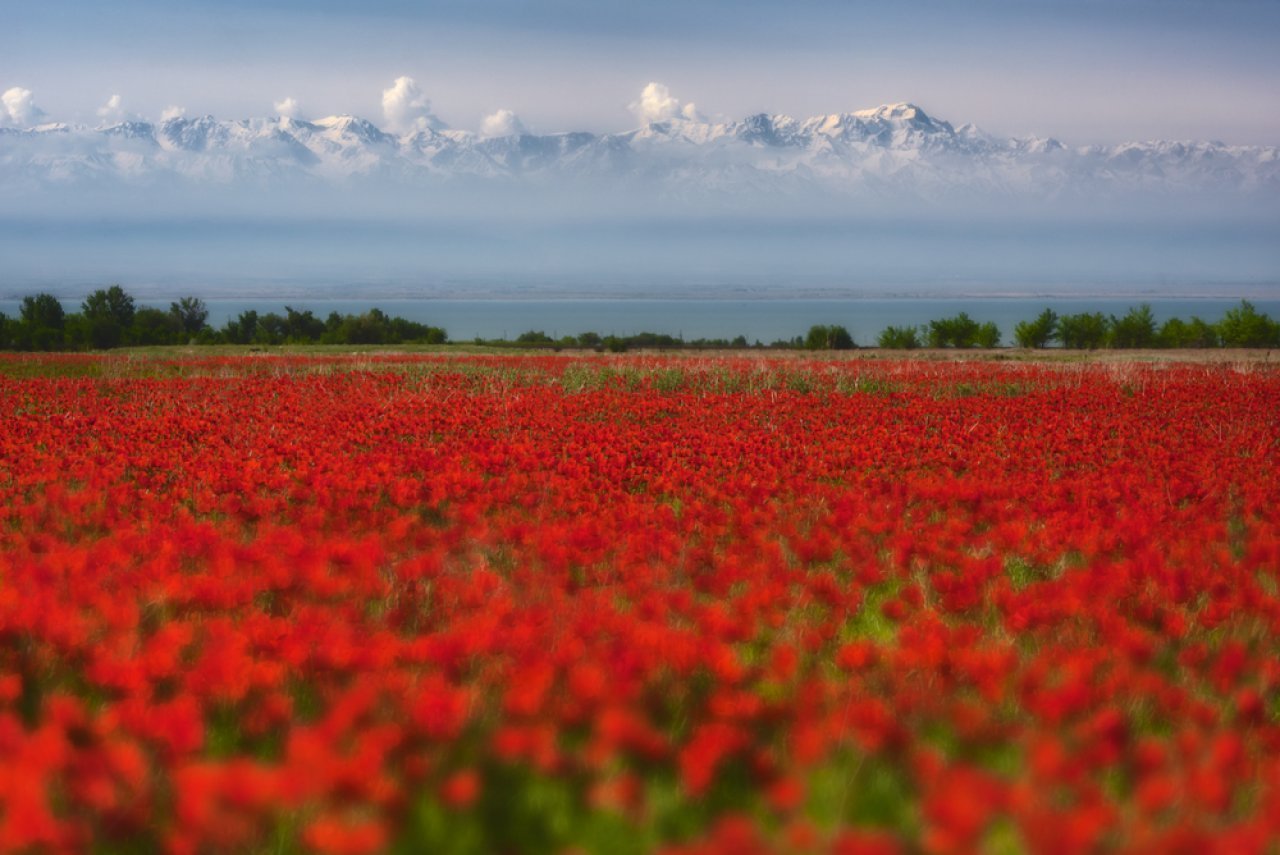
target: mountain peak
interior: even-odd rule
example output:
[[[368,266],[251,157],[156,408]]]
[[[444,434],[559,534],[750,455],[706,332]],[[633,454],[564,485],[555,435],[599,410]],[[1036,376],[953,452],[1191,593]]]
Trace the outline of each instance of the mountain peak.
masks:
[[[366,142],[384,143],[393,140],[390,136],[378,128],[371,121],[352,115],[344,114],[331,116],[315,120],[312,124],[325,130],[348,134],[353,138]]]
[[[932,124],[933,120],[920,107],[906,101],[882,105],[875,108],[860,110],[853,113],[855,117],[865,120],[896,120],[924,124]]]
[[[943,188],[985,186],[1011,193],[1038,188],[1115,186],[1228,187],[1262,194],[1280,186],[1280,149],[1273,147],[1225,147],[1206,144],[1153,143],[1069,148],[1052,139],[996,137],[965,124],[955,128],[906,101],[848,113],[835,113],[798,120],[783,114],[760,113],[730,122],[673,118],[622,134],[573,133],[523,136],[502,142],[467,132],[421,128],[413,133],[392,135],[356,115],[339,115],[308,121],[280,117],[221,121],[208,116],[173,118],[158,123],[126,122],[95,129],[54,125],[24,130],[0,126],[0,137],[21,142],[0,156],[0,190],[46,176],[49,182],[63,182],[68,169],[84,179],[113,173],[127,180],[150,173],[168,173],[203,182],[229,176],[310,176],[323,180],[362,175],[505,177],[516,182],[526,176],[616,176],[629,181],[666,173],[680,192],[702,185],[708,188],[810,186],[832,192],[879,187]]]
[[[733,126],[733,133],[741,140],[752,144],[770,146],[782,146],[793,140],[791,131],[796,122],[789,116],[759,113],[747,117]]]
[[[345,129],[354,126],[359,127],[370,123],[365,120],[350,114],[339,114],[313,120],[313,124],[327,128]]]

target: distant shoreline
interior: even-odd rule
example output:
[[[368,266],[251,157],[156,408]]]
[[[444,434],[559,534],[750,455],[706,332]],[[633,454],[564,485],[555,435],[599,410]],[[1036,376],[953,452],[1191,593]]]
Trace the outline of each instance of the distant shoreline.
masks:
[[[83,303],[44,292],[16,301],[0,300],[0,348],[20,350],[112,349],[130,345],[320,343],[338,345],[438,343],[621,350],[655,348],[792,348],[818,350],[876,346],[907,350],[943,346],[965,350],[1003,346],[1138,349],[1148,347],[1188,348],[1280,345],[1280,328],[1271,318],[1280,314],[1280,300],[1241,301],[1219,298],[1088,297],[824,299],[610,299],[440,300],[355,298],[253,299],[183,297],[172,303],[130,294],[117,284],[87,294]]]

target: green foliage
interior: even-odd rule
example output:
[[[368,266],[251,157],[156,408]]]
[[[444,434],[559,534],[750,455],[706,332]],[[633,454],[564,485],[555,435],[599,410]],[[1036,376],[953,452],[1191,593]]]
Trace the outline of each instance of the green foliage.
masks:
[[[680,338],[671,335],[644,331],[626,336],[610,335],[602,336],[594,332],[588,332],[575,336],[565,336],[557,340],[544,332],[534,330],[520,334],[512,343],[504,339],[487,341],[477,338],[476,343],[492,346],[553,347],[585,347],[597,350],[621,353],[633,349],[660,349],[683,348],[688,346],[726,348],[739,345],[731,344],[728,340],[720,339],[713,340],[701,339],[687,344]],[[738,336],[741,346],[746,346],[745,336]]]
[[[170,314],[174,316],[183,332],[189,336],[195,336],[207,330],[208,308],[200,298],[188,296],[170,304]]]
[[[1216,328],[1200,318],[1193,316],[1189,322],[1176,317],[1168,320],[1161,326],[1156,338],[1156,346],[1167,348],[1205,348],[1218,346],[1219,340]]]
[[[221,331],[226,342],[233,344],[247,344],[253,341],[258,323],[258,313],[253,310],[248,310],[241,313],[237,318],[228,320]]]
[[[1014,339],[1018,347],[1039,349],[1045,347],[1058,336],[1058,314],[1051,309],[1046,308],[1035,320],[1019,322],[1014,328]]]
[[[0,349],[33,350],[109,349],[126,345],[166,345],[190,342],[209,344],[443,344],[449,340],[444,329],[390,316],[376,307],[357,315],[332,312],[322,321],[311,311],[284,306],[284,314],[246,310],[216,331],[208,325],[209,310],[201,298],[189,296],[170,303],[168,311],[141,306],[118,284],[88,293],[79,313],[67,314],[58,298],[45,292],[22,298],[18,319],[0,315]],[[1034,320],[1019,322],[1013,330],[1017,347],[1040,349],[1056,340],[1068,349],[1137,348],[1280,347],[1280,324],[1244,299],[1214,324],[1195,316],[1188,321],[1173,317],[1157,327],[1150,304],[1131,307],[1122,318],[1097,312],[1062,315],[1047,307]],[[692,340],[651,332],[604,336],[592,331],[555,338],[540,330],[528,330],[511,342],[476,339],[476,345],[504,346],[592,348],[598,351],[624,352],[631,349],[700,348],[735,349],[764,346],[758,341],[749,345],[746,336]],[[995,322],[980,323],[962,311],[955,316],[931,321],[925,326],[887,326],[876,342],[883,349],[1000,347],[1001,335]],[[857,347],[846,327],[837,325],[813,325],[804,336],[776,340],[767,347],[775,349],[842,350]]]
[[[179,341],[183,333],[181,320],[173,314],[153,307],[143,307],[136,310],[131,335],[133,343],[144,346],[173,344]]]
[[[1064,348],[1073,349],[1097,349],[1106,343],[1108,335],[1108,322],[1106,317],[1100,313],[1082,313],[1062,316],[1058,322],[1058,336]]]
[[[58,299],[48,293],[41,293],[36,295],[23,297],[20,307],[20,321],[16,339],[20,349],[38,350],[47,351],[60,349],[64,344],[64,331],[66,324],[66,313]]]
[[[1260,313],[1249,301],[1242,300],[1240,306],[1227,311],[1217,325],[1217,331],[1223,345],[1229,347],[1269,347],[1280,346],[1280,324],[1264,313]]]
[[[628,347],[643,348],[669,348],[682,346],[683,342],[679,339],[670,335],[647,332],[641,332],[634,335],[625,337]]]
[[[97,349],[109,349],[121,346],[126,340],[127,335],[135,320],[136,310],[135,300],[118,285],[113,285],[106,289],[99,289],[90,293],[82,303],[82,317],[70,322],[67,337],[72,343]]]
[[[287,330],[286,318],[275,312],[270,312],[259,316],[257,324],[252,341],[257,344],[276,345],[284,342]]]
[[[257,344],[274,345],[286,343],[304,344],[313,343],[361,345],[414,343],[439,344],[447,341],[447,333],[442,329],[388,315],[376,307],[359,315],[332,313],[322,322],[309,310],[299,311],[287,306],[284,315],[268,313],[262,315],[250,310],[227,322],[219,333],[223,341],[233,344]]]
[[[915,349],[920,347],[922,343],[917,328],[913,326],[898,327],[894,326],[888,326],[880,333],[877,343],[880,348],[889,349]]]
[[[287,340],[302,343],[319,341],[328,330],[326,323],[316,318],[310,310],[300,312],[285,305],[286,314],[284,324],[284,335]]]
[[[1000,338],[998,327],[992,321],[981,325],[965,312],[961,312],[955,317],[929,321],[927,335],[928,345],[933,348],[971,348],[976,346],[988,348],[997,346]]]
[[[1215,326],[1196,316],[1192,316],[1187,325],[1187,333],[1185,341],[1180,346],[1203,348],[1217,347],[1221,343],[1218,331]]]
[[[810,328],[804,340],[804,348],[810,350],[847,350],[855,347],[852,337],[845,327],[837,325],[815,325]]]
[[[1110,317],[1107,339],[1108,346],[1121,349],[1148,348],[1157,344],[1156,328],[1152,310],[1149,304],[1144,303],[1139,306],[1130,308],[1127,314],[1122,318]]]
[[[136,310],[134,298],[123,290],[117,283],[106,289],[99,289],[89,294],[82,303],[82,313],[91,321],[111,321],[122,330],[129,328],[133,323]]]
[[[991,349],[999,346],[1001,336],[997,325],[993,322],[985,322],[979,326],[975,336],[975,342],[978,347],[986,349]]]
[[[53,329],[61,331],[65,324],[66,314],[60,302],[50,294],[42,293],[32,296],[27,296],[22,299],[20,310],[20,316],[21,322],[35,329],[44,328]]]

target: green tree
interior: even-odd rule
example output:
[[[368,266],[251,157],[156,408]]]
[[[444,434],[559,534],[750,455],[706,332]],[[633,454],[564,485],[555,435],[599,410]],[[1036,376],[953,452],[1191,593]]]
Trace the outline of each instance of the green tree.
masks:
[[[20,305],[20,320],[18,333],[15,337],[19,346],[25,349],[46,350],[55,350],[64,346],[64,333],[66,322],[66,312],[56,297],[46,293],[40,293],[35,295],[25,296]]]
[[[1058,315],[1052,309],[1046,308],[1035,320],[1019,322],[1015,325],[1014,332],[1015,341],[1018,347],[1039,349],[1046,347],[1058,334]]]
[[[991,349],[999,346],[1001,337],[998,326],[993,322],[986,322],[981,324],[975,334],[974,339],[976,345],[981,348],[986,349]]]
[[[208,310],[204,301],[197,297],[183,297],[170,305],[170,313],[177,321],[179,326],[187,336],[195,336],[207,329]]]
[[[953,347],[958,348],[970,348],[977,344],[981,326],[964,311],[954,317],[930,321],[928,327],[928,345],[933,348]]]
[[[267,345],[278,345],[284,343],[287,331],[286,319],[278,313],[269,312],[258,317],[256,329],[252,339],[252,343]]]
[[[134,343],[142,346],[177,344],[184,332],[180,319],[171,312],[167,312],[153,307],[142,307],[136,310],[131,333]]]
[[[898,327],[894,326],[888,326],[880,334],[877,341],[879,347],[885,349],[918,349],[922,344],[917,327],[911,326]]]
[[[386,314],[379,309],[373,308],[360,315],[345,315],[333,338],[335,343],[350,344],[369,344],[394,343],[390,320]]]
[[[20,318],[21,322],[35,328],[46,328],[62,330],[65,324],[66,314],[62,305],[55,297],[46,293],[41,293],[31,296],[26,296],[22,299],[20,307]]]
[[[110,320],[123,329],[127,329],[133,324],[136,308],[134,298],[122,289],[117,283],[105,289],[99,289],[89,294],[82,303],[82,313],[91,320]]]
[[[1107,342],[1110,347],[1125,349],[1153,347],[1157,339],[1155,322],[1152,310],[1149,304],[1144,303],[1137,307],[1132,306],[1123,318],[1111,317]]]
[[[628,347],[641,348],[668,348],[679,347],[683,344],[681,340],[668,334],[664,334],[642,331],[633,335],[625,337]]]
[[[1185,342],[1188,334],[1188,324],[1179,318],[1175,317],[1167,320],[1159,329],[1156,335],[1157,346],[1167,348],[1182,348],[1187,346]]]
[[[1060,316],[1058,327],[1058,336],[1064,348],[1073,349],[1096,349],[1106,343],[1108,332],[1108,322],[1106,316],[1096,312]]]
[[[442,328],[408,320],[398,316],[390,318],[389,325],[389,340],[393,342],[409,342],[427,344],[444,344],[447,340],[447,332]]]
[[[228,343],[237,344],[247,344],[255,341],[259,319],[258,313],[253,310],[245,310],[237,318],[228,320],[223,329],[223,335]]]
[[[838,325],[816,325],[811,327],[804,341],[804,349],[815,350],[847,350],[855,347],[852,337],[845,327]]]
[[[286,340],[297,343],[311,343],[319,341],[328,329],[326,323],[315,317],[311,310],[299,311],[285,305],[286,312],[283,335]]]
[[[1254,306],[1246,300],[1242,300],[1240,306],[1227,311],[1217,325],[1217,331],[1223,345],[1229,347],[1265,347],[1280,346],[1280,324],[1272,320],[1267,314],[1258,312]]]
[[[1178,318],[1171,318],[1162,325],[1157,335],[1157,346],[1172,348],[1207,348],[1219,346],[1218,336],[1214,326],[1194,315],[1189,322]]]
[[[1186,347],[1207,348],[1219,346],[1220,342],[1216,328],[1198,316],[1193,316],[1188,323],[1185,342]]]
[[[108,288],[96,290],[90,293],[82,303],[82,313],[86,322],[87,343],[95,349],[108,349],[120,346],[134,322],[136,306],[133,298],[118,285],[112,285]]]

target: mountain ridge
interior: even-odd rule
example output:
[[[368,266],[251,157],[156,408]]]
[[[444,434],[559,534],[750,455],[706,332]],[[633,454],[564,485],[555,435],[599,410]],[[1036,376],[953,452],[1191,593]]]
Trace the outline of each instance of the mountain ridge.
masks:
[[[156,122],[133,120],[92,127],[51,122],[28,128],[0,128],[0,187],[71,185],[105,180],[132,183],[156,181],[227,185],[245,181],[346,183],[379,180],[422,182],[478,179],[489,182],[620,179],[641,181],[675,195],[770,188],[842,194],[908,194],[924,199],[976,190],[1001,195],[1089,193],[1129,190],[1273,194],[1280,189],[1280,147],[1229,145],[1214,141],[1166,140],[1075,146],[1047,137],[996,137],[968,123],[956,127],[907,101],[798,119],[785,114],[758,113],[732,122],[675,117],[619,133],[579,131],[539,134],[522,131],[502,136],[424,127],[396,136],[359,116],[339,115],[310,120],[282,117],[219,120],[212,116],[176,117]]]

